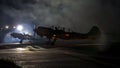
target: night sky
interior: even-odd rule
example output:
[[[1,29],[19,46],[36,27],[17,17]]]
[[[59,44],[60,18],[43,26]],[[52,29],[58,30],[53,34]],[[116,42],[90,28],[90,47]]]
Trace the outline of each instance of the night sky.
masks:
[[[96,25],[96,26],[100,27],[100,28],[104,33],[106,35],[111,39],[113,39],[118,40],[120,37],[119,38],[120,31],[119,33],[120,25],[120,5],[120,1],[118,0],[0,0],[0,25],[6,24],[10,25],[8,24],[26,23],[33,23],[37,25],[44,26],[49,26],[54,25],[58,26],[58,25],[63,27],[70,28],[75,31],[79,32],[84,33],[88,32],[92,26]]]

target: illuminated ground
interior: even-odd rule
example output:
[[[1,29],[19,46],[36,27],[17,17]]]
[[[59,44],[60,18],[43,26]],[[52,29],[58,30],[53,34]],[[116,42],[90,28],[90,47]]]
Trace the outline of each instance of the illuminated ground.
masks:
[[[97,60],[92,57],[91,57],[88,55],[81,53],[79,53],[75,51],[68,48],[44,48],[36,46],[37,47],[27,46],[23,48],[20,47],[7,49],[1,49],[0,52],[0,58],[6,58],[14,60],[16,63],[20,65],[24,68],[100,68],[113,67],[111,66],[115,67],[115,65],[112,65],[108,63],[99,61],[100,60]]]

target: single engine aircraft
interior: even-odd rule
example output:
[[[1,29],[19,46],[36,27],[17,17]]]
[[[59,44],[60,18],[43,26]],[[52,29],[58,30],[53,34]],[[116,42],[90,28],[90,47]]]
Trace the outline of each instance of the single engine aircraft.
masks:
[[[16,38],[20,39],[20,43],[22,43],[24,39],[25,40],[29,40],[33,37],[32,36],[28,34],[16,33],[12,32],[14,33],[9,34],[14,38]]]
[[[70,40],[76,40],[89,39],[94,40],[100,37],[101,33],[100,29],[96,26],[93,26],[92,28],[88,33],[84,34],[71,31],[65,31],[65,28],[60,29],[60,28],[57,27],[51,28],[39,26],[40,27],[35,28],[34,30],[37,34],[38,35],[42,37],[46,36],[49,40],[49,44],[54,45],[57,39]]]

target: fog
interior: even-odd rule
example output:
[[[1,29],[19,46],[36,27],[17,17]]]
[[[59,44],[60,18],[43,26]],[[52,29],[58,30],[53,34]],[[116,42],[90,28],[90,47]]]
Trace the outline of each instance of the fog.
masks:
[[[1,7],[0,12],[1,10],[1,16],[0,16],[2,20],[0,20],[1,22],[0,24],[4,24],[2,23],[8,24],[10,23],[15,24],[19,22],[20,23],[33,23],[38,26],[53,26],[51,25],[59,26],[63,27],[70,28],[74,31],[82,33],[87,33],[92,27],[93,26],[98,26],[106,37],[109,39],[115,40],[119,40],[119,33],[120,35],[119,28],[120,28],[119,26],[120,24],[118,23],[119,21],[119,14],[120,16],[119,10],[120,12],[119,0],[18,0],[20,1],[14,0],[1,0],[0,7]]]

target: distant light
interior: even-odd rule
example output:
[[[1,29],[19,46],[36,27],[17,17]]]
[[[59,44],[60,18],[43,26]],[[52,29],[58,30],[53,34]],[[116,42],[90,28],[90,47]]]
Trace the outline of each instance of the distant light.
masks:
[[[10,28],[8,27],[10,26],[5,26],[6,29]]]
[[[66,38],[67,37],[71,36],[69,34],[65,34]]]
[[[23,26],[22,25],[18,25],[17,28],[17,30],[22,31],[23,30]]]
[[[17,27],[13,26],[14,29]]]

